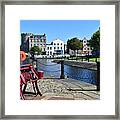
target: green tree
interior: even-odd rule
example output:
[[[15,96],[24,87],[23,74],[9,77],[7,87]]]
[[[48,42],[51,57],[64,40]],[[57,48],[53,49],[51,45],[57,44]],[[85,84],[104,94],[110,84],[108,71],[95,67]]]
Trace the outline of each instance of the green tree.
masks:
[[[68,51],[67,51],[69,54],[69,49],[73,50],[75,54],[76,49],[77,51],[81,49],[82,49],[83,45],[82,47],[82,43],[78,38],[74,37],[76,38],[73,38],[67,41],[67,46],[68,50],[67,48]]]
[[[92,51],[100,51],[100,27],[99,30],[96,31],[91,38],[89,42],[89,44],[92,49]]]
[[[35,46],[30,49],[30,53],[35,54],[37,53],[37,55],[40,55],[42,51],[38,46]]]

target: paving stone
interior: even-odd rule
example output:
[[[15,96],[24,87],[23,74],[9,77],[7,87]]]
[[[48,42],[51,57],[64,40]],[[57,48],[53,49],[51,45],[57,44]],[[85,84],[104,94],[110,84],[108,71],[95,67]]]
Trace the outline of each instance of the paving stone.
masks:
[[[57,80],[59,79],[43,79],[38,81],[38,86],[41,92],[44,97],[36,96],[26,96],[26,99],[43,100],[53,100],[63,99],[80,100],[97,100],[95,99],[99,100],[100,98],[100,92],[96,91],[92,91],[95,90],[96,90],[96,86],[91,84],[75,80],[71,79],[67,79],[69,78],[65,79]],[[25,90],[34,92],[32,85],[33,84],[28,83],[27,88],[27,89]],[[89,91],[84,91],[87,90]]]

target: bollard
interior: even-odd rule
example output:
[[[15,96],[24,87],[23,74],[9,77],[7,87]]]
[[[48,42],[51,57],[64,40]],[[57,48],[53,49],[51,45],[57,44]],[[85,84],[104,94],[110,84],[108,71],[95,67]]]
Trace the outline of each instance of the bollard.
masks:
[[[60,79],[64,79],[65,78],[64,73],[64,61],[61,61],[61,74]]]
[[[100,62],[97,62],[97,91],[100,91]]]

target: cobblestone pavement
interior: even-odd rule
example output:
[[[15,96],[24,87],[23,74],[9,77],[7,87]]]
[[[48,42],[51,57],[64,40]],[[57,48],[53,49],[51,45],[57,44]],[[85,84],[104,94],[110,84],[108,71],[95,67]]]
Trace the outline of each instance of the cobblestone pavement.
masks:
[[[51,78],[53,79],[44,79],[38,80],[38,85],[39,89],[42,94],[42,96],[36,95],[38,96],[34,95],[26,94],[25,97],[26,100],[99,100],[100,98],[100,92],[98,91],[96,91],[96,86],[91,84],[76,80],[70,79],[71,78],[63,79],[57,79]],[[26,91],[30,91],[33,92],[33,88],[31,83],[28,83],[26,90]]]

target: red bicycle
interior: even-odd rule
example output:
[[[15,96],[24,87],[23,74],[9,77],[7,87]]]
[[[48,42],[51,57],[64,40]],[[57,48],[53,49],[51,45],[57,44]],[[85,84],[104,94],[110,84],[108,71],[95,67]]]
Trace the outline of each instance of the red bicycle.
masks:
[[[31,82],[33,86],[33,89],[35,93],[34,94],[38,95],[38,93],[41,97],[42,96],[41,92],[40,92],[37,84],[37,80],[39,79],[37,71],[35,70],[31,64],[24,64],[26,65],[21,65],[20,70],[21,71],[20,76],[20,95],[21,99],[25,99],[24,94],[26,93],[25,89],[26,91],[27,83],[30,82]],[[24,88],[23,86],[24,84]]]

